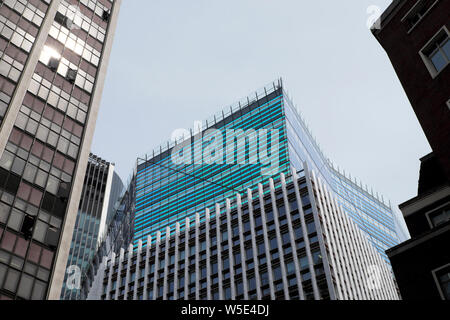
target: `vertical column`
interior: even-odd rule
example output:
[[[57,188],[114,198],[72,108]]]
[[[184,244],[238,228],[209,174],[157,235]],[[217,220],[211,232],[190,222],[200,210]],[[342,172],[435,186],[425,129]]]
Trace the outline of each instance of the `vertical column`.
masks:
[[[140,275],[140,266],[142,258],[141,259],[142,249],[142,240],[139,240],[138,243],[137,255],[135,273],[134,289],[133,296],[133,300],[137,300],[137,293]]]
[[[196,287],[195,294],[196,300],[200,300],[200,273],[199,258],[199,254],[200,250],[199,249],[199,233],[200,217],[198,213],[196,213],[195,218],[195,271],[196,275],[195,286]]]
[[[284,257],[283,244],[281,238],[280,230],[280,226],[278,218],[279,215],[276,201],[275,192],[274,180],[270,177],[269,182],[270,191],[275,227],[275,232],[277,240],[279,258],[280,262],[280,266],[282,275],[283,289],[286,300],[290,300],[288,288],[287,275],[286,270],[286,266],[284,261]],[[286,216],[287,214],[287,207],[286,209]]]
[[[170,236],[170,227],[166,227],[165,247],[165,255],[164,262],[165,260],[164,269],[163,289],[163,300],[167,300],[168,290],[168,276],[169,256]]]
[[[159,231],[156,233],[155,252],[154,272],[153,295],[153,300],[157,300],[156,299],[158,295],[158,278],[159,262],[160,244],[161,238],[161,234]]]
[[[234,278],[234,259],[232,249],[233,245],[232,240],[231,219],[231,204],[230,199],[226,198],[226,214],[227,220],[226,218],[227,223],[228,243],[229,267],[230,265],[230,283],[232,301],[236,299],[236,290]]]
[[[131,274],[130,276],[131,264],[131,263],[133,252],[133,246],[134,245],[130,244],[127,254],[127,267],[126,274],[125,287],[124,300],[127,300],[128,298],[129,286]]]
[[[337,212],[332,201],[330,201],[330,197],[326,188],[326,186],[323,186],[324,192],[324,197],[326,201],[326,205],[328,206],[330,233],[333,237],[333,247],[335,251],[336,260],[337,262],[335,266],[338,270],[339,280],[342,295],[342,299],[346,300],[350,299],[347,285],[344,285],[349,282],[346,271],[344,271],[345,261],[342,255],[342,251],[340,233],[338,233],[338,222],[336,219]]]
[[[119,300],[118,299],[120,293],[121,281],[121,276],[122,266],[124,258],[124,253],[125,253],[123,248],[121,248],[120,251],[118,263],[117,283],[116,288],[115,296],[115,300]]]
[[[327,245],[329,249],[328,254],[333,266],[333,272],[334,278],[336,282],[335,290],[337,295],[333,298],[329,298],[342,300],[343,298],[340,281],[340,275],[336,272],[339,267],[338,261],[337,261],[335,256],[336,252],[334,236],[331,229],[330,215],[325,198],[324,192],[321,181],[316,179],[315,175],[313,175],[315,181],[315,185],[317,196],[321,199],[318,201],[319,207],[323,221],[323,227],[326,239],[327,239]]]
[[[216,226],[217,246],[218,266],[219,298],[220,300],[224,300],[223,287],[223,269],[222,256],[221,235],[220,214],[221,214],[220,209],[220,205],[216,203]]]
[[[305,214],[303,208],[303,203],[301,198],[300,191],[298,183],[298,177],[297,173],[295,173],[293,182],[297,201],[299,209],[301,223],[303,235],[304,236],[305,248],[309,266],[309,270],[311,275],[311,281],[315,300],[319,300],[320,296],[316,280],[314,266],[310,246],[309,238],[305,220]],[[313,194],[308,194],[309,197],[313,197]]]
[[[94,292],[91,294],[89,290],[86,295],[86,300],[102,300],[103,290],[104,289],[103,285],[105,273],[105,271],[107,267],[108,257],[104,256],[98,270],[98,274],[94,277],[93,282],[91,285],[91,291],[95,290],[98,292]],[[107,282],[106,289],[108,285],[108,283]]]
[[[244,246],[244,233],[242,219],[242,202],[241,195],[237,193],[236,198],[237,203],[238,221],[239,234],[240,244],[241,264],[242,272],[242,276],[244,295],[244,300],[248,300],[249,299],[248,290],[249,292],[248,287],[247,270],[245,253]]]
[[[211,254],[210,250],[211,246],[210,235],[210,210],[206,208],[205,212],[205,216],[206,246],[206,259],[207,281],[207,300],[212,300],[211,287],[212,283],[211,282]]]
[[[175,263],[174,268],[175,268],[174,275],[174,300],[178,300],[178,281],[179,283],[178,274],[178,269],[179,265],[178,261],[179,257],[179,250],[180,230],[180,226],[179,222],[176,222],[175,226],[176,230],[175,237],[175,251],[174,255],[175,259]]]
[[[185,282],[184,290],[185,288],[184,299],[188,300],[189,291],[188,287],[189,281],[189,237],[190,223],[190,219],[186,217],[185,228],[185,280],[184,278]]]
[[[305,175],[308,192],[310,194],[310,198],[314,219],[320,250],[322,255],[326,255],[327,254],[324,243],[322,227],[320,223],[318,208],[315,195],[314,194],[314,189],[312,185],[312,180],[309,169],[308,165],[305,161],[303,166],[305,171]],[[326,277],[327,285],[330,296],[330,300],[335,298],[335,292],[331,277],[331,272],[328,258],[324,257],[322,260]],[[314,277],[316,276],[314,272]]]
[[[281,172],[281,182],[283,193],[283,198],[286,210],[286,215],[292,251],[293,260],[295,268],[296,277],[300,300],[305,300],[301,276],[300,272],[300,268],[297,251],[297,247],[293,227],[291,212],[287,195],[286,182],[285,175]],[[291,169],[293,174],[294,170],[295,169]]]
[[[255,226],[253,207],[253,198],[252,191],[251,189],[247,189],[247,195],[249,210],[249,216],[251,231],[251,237],[253,256],[255,273],[255,277],[257,294],[257,299],[260,300],[262,299],[261,285],[261,281],[260,277],[259,268],[258,254],[256,241]]]
[[[308,164],[307,166],[306,162],[304,166],[305,170],[305,174],[307,185],[308,191],[311,195],[311,203],[313,210],[314,219],[318,237],[320,250],[324,256],[322,260],[324,267],[328,290],[330,295],[330,299],[334,300],[336,296],[335,289],[333,284],[330,265],[328,257],[328,253],[325,247],[323,234],[324,230],[320,222],[319,216],[317,199],[319,199],[319,205],[320,203],[320,197],[318,191],[316,196],[314,195],[315,191],[314,187],[317,184],[312,185],[313,181],[316,181],[314,171],[309,172]]]
[[[114,252],[111,254],[109,271],[107,287],[106,300],[110,300],[113,298],[110,293],[112,288],[112,278],[113,270],[116,258],[116,256]]]
[[[150,253],[152,241],[152,237],[148,235],[147,240],[146,250],[145,263],[145,273],[143,293],[143,300],[149,300],[150,298],[148,295],[149,283],[149,279],[148,279],[150,271],[149,261],[150,259]]]
[[[265,209],[264,197],[264,193],[262,184],[259,183],[258,186],[259,198],[261,214],[263,229],[263,234],[265,246],[266,259],[267,263],[267,271],[269,279],[269,283],[271,299],[275,300],[274,282],[272,269],[270,253],[269,250],[270,246],[268,238],[268,232],[266,216]]]

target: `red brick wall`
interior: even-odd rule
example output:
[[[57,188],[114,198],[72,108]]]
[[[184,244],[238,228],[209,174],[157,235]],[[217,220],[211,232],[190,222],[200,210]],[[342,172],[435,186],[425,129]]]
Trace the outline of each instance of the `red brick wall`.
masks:
[[[426,45],[426,43],[445,25],[450,32],[450,0],[439,0],[435,6],[408,35],[409,26],[401,20],[417,0],[406,0],[399,6],[398,10],[394,10],[391,17],[386,19],[382,28],[379,32],[375,32],[377,38],[387,53],[391,61],[399,79],[411,103],[417,117],[433,150],[441,163],[446,173],[448,182],[450,179],[450,110],[446,103],[450,98],[450,65],[444,68],[437,77],[433,79],[418,52]]]

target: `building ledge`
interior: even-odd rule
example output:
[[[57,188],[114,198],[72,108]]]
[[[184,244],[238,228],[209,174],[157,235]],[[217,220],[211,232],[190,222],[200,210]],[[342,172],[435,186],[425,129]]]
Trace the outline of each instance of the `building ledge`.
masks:
[[[389,23],[389,22],[397,11],[399,9],[408,1],[402,0],[393,0],[392,2],[386,9],[378,20],[377,22],[381,27],[380,29],[374,28],[370,29],[376,38],[378,35],[385,25]]]
[[[440,235],[450,231],[450,222],[441,225],[426,232],[420,236],[409,240],[387,250],[386,249],[386,253],[390,259],[391,258],[396,255],[403,253],[408,250],[429,240]]]
[[[405,218],[414,213],[444,198],[450,196],[450,185],[443,185],[433,189],[426,193],[413,198],[399,205],[399,207],[403,214]]]

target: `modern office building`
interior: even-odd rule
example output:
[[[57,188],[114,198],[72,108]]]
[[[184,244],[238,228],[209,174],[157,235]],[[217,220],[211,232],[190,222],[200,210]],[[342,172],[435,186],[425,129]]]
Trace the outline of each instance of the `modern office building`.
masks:
[[[394,1],[383,14],[378,25],[381,28],[372,30],[375,36],[386,51],[409,99],[416,115],[434,152],[421,159],[421,163],[418,196],[399,205],[411,233],[412,239],[387,251],[396,276],[401,294],[404,299],[450,299],[450,255],[447,246],[450,239],[450,68],[450,1],[420,0],[418,1]]]
[[[154,240],[149,235],[145,247],[142,240],[138,240],[137,251],[133,246],[104,258],[98,270],[96,280],[90,291],[89,299],[118,300],[171,300],[175,299],[204,300],[280,299],[285,300],[305,299],[310,300],[395,300],[399,298],[391,270],[366,235],[349,216],[332,191],[328,189],[325,181],[305,164],[304,170],[297,172],[294,168],[286,175],[282,173],[241,194],[237,194],[195,215],[193,219],[185,218],[184,228],[176,221],[174,233],[168,226],[163,232],[157,232]]]
[[[119,255],[122,249],[128,247],[132,242],[134,233],[135,191],[135,175],[132,175],[125,192],[122,196],[110,222],[102,235],[101,240],[94,256],[91,258],[89,267],[83,271],[81,282],[81,294],[76,297],[77,299],[84,300],[98,295],[97,291],[102,289],[100,283],[103,279],[98,278],[98,272],[102,265],[103,258],[114,255]],[[93,290],[90,288],[96,288]]]
[[[303,170],[304,161],[323,180],[325,184],[336,196],[345,213],[353,220],[366,235],[372,246],[388,261],[384,251],[407,239],[408,235],[401,215],[388,204],[364,189],[362,185],[338,171],[322,153],[293,104],[285,93],[281,79],[262,90],[206,121],[198,131],[191,131],[191,135],[184,140],[168,143],[144,158],[138,160],[136,180],[136,207],[134,243],[135,249],[140,241],[146,246],[148,235],[156,240],[156,233],[163,231],[168,227],[174,232],[176,223],[184,230],[186,218],[193,219],[198,211],[202,223],[205,218],[204,210],[233,196],[237,193],[241,194],[272,177],[278,177],[280,173],[289,174],[292,166],[298,171]]]
[[[92,139],[121,0],[6,0],[0,2],[0,240],[0,299],[59,299],[63,281]]]
[[[123,184],[120,178],[115,171],[115,165],[104,160],[92,154],[90,154],[81,197],[78,214],[75,225],[66,271],[66,275],[61,296],[61,299],[68,300],[76,300],[80,298],[81,294],[81,277],[72,283],[67,283],[68,277],[77,273],[80,275],[88,270],[100,244],[100,237],[105,233],[113,218],[123,191]]]

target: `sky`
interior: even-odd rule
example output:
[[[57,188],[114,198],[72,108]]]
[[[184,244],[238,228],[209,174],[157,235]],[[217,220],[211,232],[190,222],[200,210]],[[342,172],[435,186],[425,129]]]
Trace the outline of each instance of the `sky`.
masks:
[[[417,195],[420,158],[428,154],[431,150],[392,66],[385,52],[366,26],[378,7],[382,11],[392,2],[388,0],[318,0],[312,1],[294,0],[123,0],[110,61],[92,148],[92,152],[116,165],[117,171],[126,184],[138,159],[168,140],[175,129],[193,127],[195,121],[204,120],[282,76],[285,88],[300,110],[309,127],[325,154],[335,164],[397,205]]]

